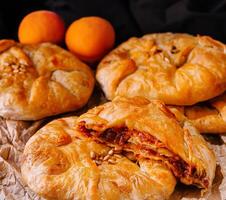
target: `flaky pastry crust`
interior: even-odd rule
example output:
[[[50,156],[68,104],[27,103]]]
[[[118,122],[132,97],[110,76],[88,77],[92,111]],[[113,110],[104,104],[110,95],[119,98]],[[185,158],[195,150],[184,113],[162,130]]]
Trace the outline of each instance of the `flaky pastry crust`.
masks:
[[[221,134],[225,134],[226,132],[226,93],[223,94],[215,98],[197,105],[191,106],[179,107],[181,106],[171,106],[169,107],[172,112],[176,115],[178,119],[181,119],[185,117],[190,120],[197,129],[202,133]]]
[[[215,169],[216,163],[214,154],[209,148],[206,142],[193,126],[188,121],[179,121],[175,118],[174,114],[170,112],[164,104],[158,101],[151,101],[141,98],[133,98],[129,99],[122,97],[117,97],[111,102],[106,103],[90,110],[78,118],[72,117],[64,119],[59,119],[48,124],[37,132],[27,143],[23,154],[24,158],[22,164],[21,171],[24,178],[30,188],[40,195],[50,199],[167,199],[173,191],[176,182],[174,176],[179,180],[186,184],[193,184],[206,189],[210,187],[215,174]]]
[[[34,45],[25,45],[17,43],[12,40],[0,40],[0,116],[16,120],[35,120],[49,116],[78,109],[84,105],[88,100],[92,92],[94,85],[94,77],[89,67],[70,53],[55,45],[49,43],[45,43]]]
[[[31,189],[41,196],[47,199],[62,200],[76,199],[83,200],[89,199],[90,200],[113,200],[117,199],[126,200],[141,200],[145,199],[152,200],[158,200],[167,199],[173,191],[176,184],[176,180],[170,170],[161,163],[157,161],[140,158],[137,162],[133,162],[125,156],[118,152],[110,153],[114,150],[106,145],[94,141],[88,137],[84,137],[84,134],[77,130],[77,117],[70,117],[53,121],[38,131],[27,143],[24,152],[24,158],[21,170],[23,177]]]
[[[98,67],[96,77],[102,88],[107,98],[111,100],[117,95],[129,97],[139,96],[144,97],[150,100],[155,99],[162,100],[165,104],[180,105],[192,105],[198,102],[210,99],[222,93],[226,90],[226,51],[225,45],[207,36],[198,36],[196,37],[186,34],[159,33],[161,34],[151,34],[138,38],[134,37],[125,42],[107,55],[100,63]]]
[[[214,153],[213,152],[194,126],[190,122],[185,119],[179,121],[175,116],[164,104],[157,100],[150,101],[139,97],[128,98],[117,96],[113,101],[102,105],[92,109],[78,118],[78,122],[80,130],[90,137],[106,143],[111,146],[119,145],[120,146],[127,151],[132,151],[137,156],[159,160],[164,163],[167,167],[171,169],[175,176],[182,182],[186,184],[194,184],[203,188],[207,188],[211,186],[215,173],[216,162]]]

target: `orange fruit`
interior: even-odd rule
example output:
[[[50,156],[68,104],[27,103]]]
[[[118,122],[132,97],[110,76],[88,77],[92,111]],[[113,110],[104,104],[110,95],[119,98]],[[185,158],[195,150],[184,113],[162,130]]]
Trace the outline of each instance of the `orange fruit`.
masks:
[[[65,42],[69,50],[75,54],[81,59],[88,62],[93,62],[98,60],[103,56],[114,46],[115,38],[115,32],[113,26],[106,20],[102,18],[93,16],[91,17],[84,17],[74,21],[69,27],[66,32]]]
[[[64,23],[62,19],[59,15],[54,12],[45,10],[38,10],[40,11],[36,11],[32,12],[24,17],[21,22],[19,26],[18,34],[18,38],[21,43],[28,44],[34,44],[38,43],[45,42],[59,43],[63,41],[64,37],[65,30]]]

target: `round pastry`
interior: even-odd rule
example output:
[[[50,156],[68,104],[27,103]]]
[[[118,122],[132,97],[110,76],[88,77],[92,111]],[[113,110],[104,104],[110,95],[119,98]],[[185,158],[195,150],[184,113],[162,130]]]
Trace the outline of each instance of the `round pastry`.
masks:
[[[55,45],[49,43],[45,43],[34,45],[23,45],[11,40],[1,40],[0,43],[0,116],[11,119],[18,120],[35,120],[49,116],[78,109],[84,105],[88,100],[92,92],[94,85],[94,78],[92,73],[88,66],[83,63],[70,53]]]
[[[146,35],[140,38],[132,38],[122,44],[106,56],[100,63],[98,67],[96,77],[102,88],[107,98],[111,100],[117,95],[129,97],[139,96],[144,97],[150,100],[155,99],[161,100],[167,104],[178,105],[191,105],[214,97],[222,93],[226,90],[226,50],[225,45],[207,36],[199,36],[195,37],[187,34],[180,34],[164,33],[162,34],[154,34]]]
[[[77,118],[73,117],[56,120],[48,124],[37,132],[27,143],[24,150],[21,171],[24,178],[28,186],[38,194],[48,199],[137,199],[147,199],[156,200],[167,199],[173,191],[176,183],[174,176],[179,180],[186,184],[194,184],[205,189],[211,186],[214,177],[216,164],[215,157],[203,138],[189,122],[178,122],[175,117],[163,104],[158,101],[151,101],[141,98],[134,98],[130,99],[118,97],[112,101],[94,108]]]
[[[190,120],[197,129],[202,133],[211,133],[222,134],[226,133],[226,93],[223,94],[215,98],[203,103],[192,106],[188,106],[182,107],[171,106],[169,107],[171,111],[175,114],[178,119],[185,117]]]
[[[95,141],[88,137],[84,136],[84,132],[78,131],[76,127],[76,117],[70,117],[56,120],[50,123],[36,133],[27,143],[24,152],[24,158],[21,170],[23,176],[29,187],[39,195],[48,199],[60,200],[79,199],[83,200],[88,199],[92,200],[105,199],[109,200],[122,199],[128,200],[132,199],[141,200],[145,199],[156,200],[167,199],[173,191],[176,184],[176,180],[170,170],[160,162],[148,159],[142,158],[136,161],[131,160],[123,154],[120,148],[116,149],[110,147],[102,143]]]

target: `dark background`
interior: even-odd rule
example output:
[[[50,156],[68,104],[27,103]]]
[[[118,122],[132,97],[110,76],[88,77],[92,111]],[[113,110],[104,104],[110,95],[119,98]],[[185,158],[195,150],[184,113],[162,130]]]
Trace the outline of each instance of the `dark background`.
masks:
[[[22,18],[31,11],[42,9],[46,9],[55,11],[62,16],[66,23],[66,27],[73,21],[78,18],[85,16],[100,16],[109,20],[113,25],[115,27],[117,43],[119,43],[127,39],[132,36],[140,36],[146,33],[161,32],[165,32],[169,31],[174,32],[185,32],[193,34],[209,35],[226,43],[226,0],[38,0],[5,0],[1,2],[0,9],[0,38],[12,38],[17,39],[17,32],[18,26]]]

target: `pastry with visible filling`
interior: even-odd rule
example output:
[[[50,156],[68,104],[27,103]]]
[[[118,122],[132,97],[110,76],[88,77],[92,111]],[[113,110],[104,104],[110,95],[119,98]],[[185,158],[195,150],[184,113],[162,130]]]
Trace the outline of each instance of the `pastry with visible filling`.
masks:
[[[160,161],[168,167],[180,181],[186,184],[194,184],[203,188],[208,188],[211,184],[214,177],[216,163],[214,153],[209,149],[208,145],[203,138],[192,124],[185,120],[179,121],[175,118],[174,114],[162,103],[156,100],[150,101],[139,97],[135,98],[116,97],[112,102],[97,107],[80,116],[78,120],[78,129],[83,132],[88,136],[100,142],[104,142],[108,145],[114,147],[119,146],[127,152],[132,152],[135,158],[140,157],[149,158]]]
[[[114,148],[100,142],[93,140],[85,135],[82,131],[78,130],[76,117],[70,117],[53,121],[37,132],[27,143],[24,152],[24,158],[21,170],[23,176],[29,187],[38,194],[46,199],[63,200],[75,199],[106,200],[124,199],[127,200],[133,199],[140,200],[146,199],[155,200],[168,199],[170,195],[174,190],[176,184],[176,180],[171,171],[164,165],[161,162],[140,157],[134,160],[129,157],[126,152],[119,148]]]
[[[176,183],[176,179],[188,185],[193,184],[205,189],[210,188],[215,174],[216,161],[214,154],[202,137],[192,125],[186,121],[178,121],[175,117],[164,104],[158,101],[151,101],[141,98],[131,98],[117,97],[111,102],[106,103],[90,110],[78,118],[73,117],[60,119],[54,121],[48,124],[37,132],[27,143],[23,155],[23,160],[21,170],[23,176],[29,187],[38,194],[48,199],[145,199],[156,200],[169,198],[174,189]]]

